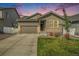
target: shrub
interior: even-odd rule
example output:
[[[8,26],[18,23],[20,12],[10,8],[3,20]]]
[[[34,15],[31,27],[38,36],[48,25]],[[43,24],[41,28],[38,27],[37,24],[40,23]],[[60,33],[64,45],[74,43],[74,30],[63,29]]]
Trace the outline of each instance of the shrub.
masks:
[[[53,36],[57,37],[61,35],[62,34],[58,33],[49,32],[48,34],[49,36]]]
[[[67,33],[63,35],[65,36],[64,37],[67,39],[69,39],[70,35]]]
[[[55,33],[55,37],[57,37],[61,35],[60,33]]]
[[[49,32],[48,35],[50,36],[54,36],[53,32]]]

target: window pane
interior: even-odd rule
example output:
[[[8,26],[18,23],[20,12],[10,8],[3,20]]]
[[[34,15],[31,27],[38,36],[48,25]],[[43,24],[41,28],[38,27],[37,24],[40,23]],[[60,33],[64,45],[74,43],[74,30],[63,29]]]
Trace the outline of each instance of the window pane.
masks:
[[[58,28],[59,26],[59,22],[60,21],[56,20],[54,22],[54,28]]]
[[[2,11],[0,11],[0,18],[2,18]]]

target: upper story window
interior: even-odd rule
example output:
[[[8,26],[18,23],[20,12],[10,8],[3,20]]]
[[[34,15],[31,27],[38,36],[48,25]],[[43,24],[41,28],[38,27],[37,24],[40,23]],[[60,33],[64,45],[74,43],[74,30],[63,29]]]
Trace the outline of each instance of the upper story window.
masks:
[[[2,10],[0,10],[0,18],[2,18]]]

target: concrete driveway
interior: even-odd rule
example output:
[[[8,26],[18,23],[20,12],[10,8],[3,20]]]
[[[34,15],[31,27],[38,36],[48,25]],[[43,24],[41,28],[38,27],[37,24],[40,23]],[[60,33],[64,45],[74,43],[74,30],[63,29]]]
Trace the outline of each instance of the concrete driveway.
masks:
[[[15,35],[0,41],[0,55],[3,56],[36,56],[37,54],[37,42],[38,34],[18,34],[16,35]]]

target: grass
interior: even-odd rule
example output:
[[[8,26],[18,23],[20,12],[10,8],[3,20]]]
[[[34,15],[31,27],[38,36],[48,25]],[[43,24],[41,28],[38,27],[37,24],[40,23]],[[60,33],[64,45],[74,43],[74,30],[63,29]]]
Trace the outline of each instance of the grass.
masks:
[[[79,54],[79,40],[75,39],[71,38],[73,39],[68,40],[63,38],[63,39],[60,37],[55,37],[57,38],[53,37],[50,38],[46,37],[39,37],[38,40],[37,53],[38,56],[78,56]]]

